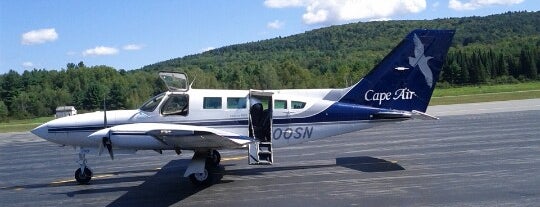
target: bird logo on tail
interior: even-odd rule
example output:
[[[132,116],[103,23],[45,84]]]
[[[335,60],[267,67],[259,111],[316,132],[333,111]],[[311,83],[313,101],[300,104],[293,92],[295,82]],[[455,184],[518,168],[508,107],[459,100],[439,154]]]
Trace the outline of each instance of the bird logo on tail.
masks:
[[[423,44],[416,34],[414,34],[414,39],[413,37],[415,47],[414,52],[414,57],[409,57],[409,64],[413,67],[414,67],[418,66],[420,70],[424,76],[427,84],[430,88],[433,86],[433,74],[431,69],[428,65],[428,61],[434,57],[424,55],[424,46]]]

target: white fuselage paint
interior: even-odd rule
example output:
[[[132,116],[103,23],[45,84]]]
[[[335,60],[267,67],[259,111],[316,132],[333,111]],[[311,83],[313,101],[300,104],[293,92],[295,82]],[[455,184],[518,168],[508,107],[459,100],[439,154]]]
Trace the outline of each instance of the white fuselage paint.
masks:
[[[186,92],[166,92],[164,97],[153,111],[131,110],[125,110],[107,111],[107,127],[111,126],[136,123],[169,123],[189,125],[199,125],[245,136],[249,134],[248,120],[250,103],[248,90],[214,90],[192,89]],[[93,140],[87,137],[97,131],[104,128],[104,112],[94,112],[56,119],[37,128],[33,132],[43,138],[59,144],[89,148],[98,148],[101,140]],[[272,124],[272,142],[274,147],[280,147],[292,145],[373,127],[384,122],[359,121],[322,122],[304,123]],[[264,91],[273,93],[273,100],[287,100],[287,108],[281,109],[273,109],[273,120],[311,117],[323,111],[336,102],[336,97],[326,101],[325,97],[332,91],[339,94],[345,93],[348,89],[312,89],[276,90]],[[128,135],[110,136],[115,148],[138,150],[171,150],[175,148],[159,141],[149,135]],[[189,112],[186,116],[178,115],[165,116],[159,112],[167,97],[173,94],[187,94],[189,98]],[[404,88],[399,94],[397,90],[395,94],[377,93],[368,91],[365,95],[367,99],[373,100],[377,98],[387,100],[392,95],[396,98],[407,99],[412,92]],[[222,97],[221,109],[203,109],[203,97]],[[226,100],[232,98],[248,98],[247,107],[239,109],[228,109]],[[305,102],[305,106],[299,110],[291,108],[291,101]],[[238,121],[246,124],[229,124]],[[219,122],[226,122],[226,125],[220,125]],[[133,129],[134,134],[139,129]]]

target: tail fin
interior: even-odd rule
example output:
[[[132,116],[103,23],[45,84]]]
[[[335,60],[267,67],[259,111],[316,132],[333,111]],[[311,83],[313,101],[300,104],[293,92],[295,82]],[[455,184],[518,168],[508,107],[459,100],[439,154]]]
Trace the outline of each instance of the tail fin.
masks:
[[[350,87],[350,89],[338,102],[358,104],[380,108],[384,108],[410,111],[414,110],[425,112],[430,100],[441,70],[444,60],[452,41],[455,31],[453,30],[414,30],[409,34],[373,69],[362,79],[356,84]]]

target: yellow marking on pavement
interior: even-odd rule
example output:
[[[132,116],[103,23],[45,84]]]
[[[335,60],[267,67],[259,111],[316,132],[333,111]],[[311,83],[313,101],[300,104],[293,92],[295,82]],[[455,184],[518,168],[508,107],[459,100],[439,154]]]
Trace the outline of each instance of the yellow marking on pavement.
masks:
[[[72,182],[76,182],[76,180],[74,179],[70,179],[68,180],[63,180],[51,182],[49,185],[51,186],[55,186],[58,185]],[[103,178],[115,176],[112,174],[102,174],[104,175],[99,175],[91,177],[94,179],[98,179]]]
[[[399,161],[390,161],[391,163],[395,164]]]
[[[225,161],[230,161],[237,160],[241,160],[246,158],[246,156],[236,156],[238,157],[233,157],[223,158],[220,160]]]
[[[14,190],[19,191],[25,189],[24,187],[18,186],[15,186],[11,187],[1,187],[0,190]]]
[[[92,177],[97,179],[102,178],[111,177],[115,175],[113,174],[102,174],[104,175],[99,175]]]
[[[71,182],[75,182],[77,180],[73,179],[69,179],[71,180],[63,180],[51,182],[50,185],[57,185]]]

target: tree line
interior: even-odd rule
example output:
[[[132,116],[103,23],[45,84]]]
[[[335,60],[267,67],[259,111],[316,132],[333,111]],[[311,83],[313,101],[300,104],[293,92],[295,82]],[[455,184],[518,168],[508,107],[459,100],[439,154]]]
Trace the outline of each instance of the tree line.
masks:
[[[25,71],[21,74],[11,70],[7,73],[0,76],[0,119],[5,120],[9,117],[17,119],[46,116],[50,116],[54,113],[57,106],[72,105],[82,112],[102,109],[105,98],[108,109],[126,109],[135,107],[152,95],[162,90],[162,86],[156,75],[143,72],[127,72],[123,70],[119,70],[106,66],[97,66],[87,67],[81,61],[78,65],[69,62],[66,69],[56,70],[35,69],[30,71]]]
[[[21,74],[13,70],[0,76],[0,121],[52,115],[57,106],[72,105],[82,112],[100,110],[104,99],[108,104],[107,109],[124,109],[135,108],[148,98],[165,90],[157,75],[157,71],[185,71],[194,83],[193,88],[260,89],[304,88],[337,88],[350,86],[355,83],[380,61],[407,33],[416,28],[433,28],[456,29],[456,34],[445,63],[438,87],[448,87],[460,85],[508,83],[539,80],[538,69],[540,65],[540,12],[509,12],[503,14],[479,17],[452,18],[431,20],[397,21],[358,23],[323,28],[288,37],[280,37],[268,40],[228,46],[203,53],[169,60],[146,66],[141,69],[128,71],[115,69],[108,66],[86,66],[83,62],[67,64],[65,68],[57,69],[35,69],[25,71]]]

